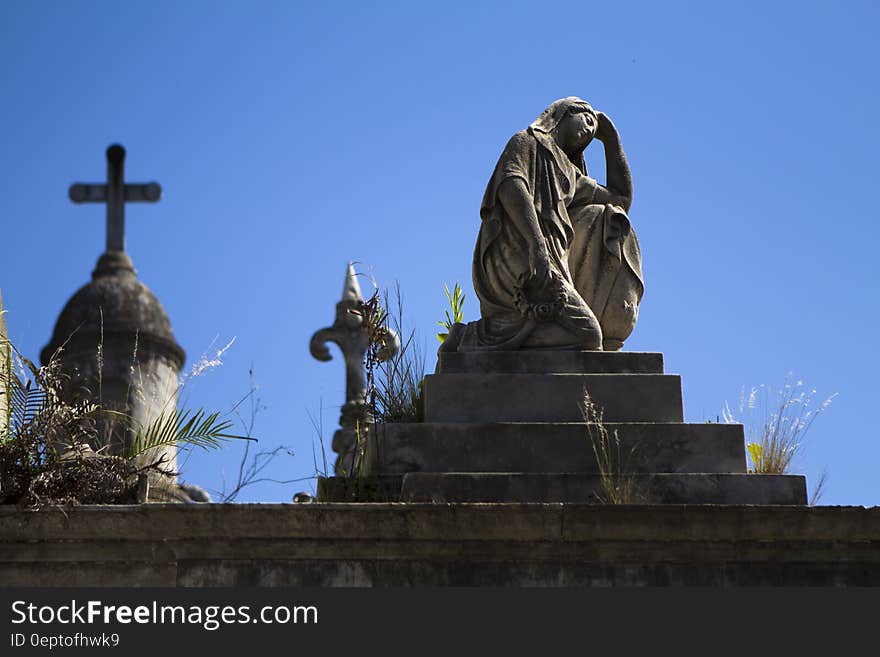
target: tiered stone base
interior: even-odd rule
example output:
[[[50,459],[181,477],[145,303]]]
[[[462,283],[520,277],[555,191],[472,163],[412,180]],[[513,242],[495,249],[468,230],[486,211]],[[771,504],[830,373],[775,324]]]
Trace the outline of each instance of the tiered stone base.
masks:
[[[380,424],[370,438],[366,477],[321,479],[318,494],[321,501],[398,501],[419,502],[584,503],[608,501],[609,474],[614,485],[629,482],[632,493],[625,500],[632,503],[806,505],[806,483],[803,476],[747,474],[742,425],[684,424],[680,376],[664,374],[662,353],[523,351],[441,354],[436,374],[425,377],[425,423]],[[582,408],[585,391],[603,412],[605,430],[620,441],[611,443],[614,466],[603,473],[597,463],[593,441],[598,435],[598,425],[584,421]]]

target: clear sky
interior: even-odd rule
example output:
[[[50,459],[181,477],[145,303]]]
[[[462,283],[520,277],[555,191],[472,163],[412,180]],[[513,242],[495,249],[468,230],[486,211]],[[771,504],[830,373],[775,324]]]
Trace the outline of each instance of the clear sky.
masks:
[[[796,470],[807,474],[809,488],[827,467],[824,504],[880,505],[880,444],[872,410],[878,408],[878,353],[872,342],[880,317],[875,262],[879,228],[873,189],[880,162],[877,76],[879,11],[875,2],[575,3],[474,2],[56,2],[0,1],[0,192],[4,231],[0,278],[11,338],[34,360],[49,339],[58,313],[73,291],[86,282],[104,243],[104,206],[74,206],[66,197],[71,181],[104,181],[106,146],[125,144],[129,181],[159,180],[165,190],[161,204],[127,206],[127,246],[142,279],[163,302],[189,362],[237,337],[222,366],[186,385],[188,403],[227,411],[247,390],[251,365],[263,407],[255,422],[261,450],[289,444],[294,454],[277,457],[267,474],[280,479],[312,476],[315,436],[308,414],[322,417],[327,450],[345,389],[342,359],[320,364],[307,353],[310,334],[332,322],[347,260],[355,260],[384,287],[400,282],[408,325],[416,328],[433,370],[436,322],[444,311],[443,282],[464,284],[468,321],[479,316],[469,274],[483,190],[504,143],[557,97],[580,95],[615,120],[633,170],[635,197],[630,216],[642,245],[646,290],[637,327],[625,349],[664,352],[667,371],[682,374],[686,419],[697,423],[718,417],[727,401],[735,407],[743,386],[783,384],[789,371],[833,402],[811,428]],[[196,453],[184,461],[183,478],[216,490],[235,478],[241,446],[232,444],[219,453]],[[284,502],[313,483],[253,485],[240,500]],[[587,154],[592,175],[605,179],[598,143]]]

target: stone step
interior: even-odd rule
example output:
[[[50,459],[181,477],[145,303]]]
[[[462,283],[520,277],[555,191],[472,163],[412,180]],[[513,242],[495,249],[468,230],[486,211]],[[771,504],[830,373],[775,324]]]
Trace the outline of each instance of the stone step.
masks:
[[[436,373],[543,373],[612,374],[663,374],[663,354],[651,352],[622,352],[543,350],[519,350],[521,351],[441,352],[438,356]]]
[[[415,472],[566,472],[599,473],[589,431],[599,440],[598,427],[581,423],[498,423],[476,424],[448,423],[391,423],[379,425],[370,446],[371,460],[370,473],[381,474]],[[623,471],[637,473],[746,473],[743,427],[737,424],[625,423],[605,423],[606,430],[620,439],[619,451],[611,442],[613,462],[622,464]]]
[[[463,503],[608,503],[608,498],[599,475],[555,473],[500,473],[413,473],[402,476],[401,502]],[[632,493],[624,503],[639,504],[720,504],[751,505],[803,505],[807,503],[805,477],[800,475],[698,474],[647,474],[631,476]]]
[[[319,477],[317,494],[319,502],[400,502],[445,504],[449,503],[568,504],[605,504],[609,498],[599,475],[562,473],[408,473],[410,474],[357,477]],[[631,493],[626,499],[632,504],[745,505],[807,505],[806,479],[803,475],[737,474],[666,474],[631,475]]]
[[[461,374],[429,374],[424,379],[425,421],[430,422],[583,422],[581,407],[585,389],[589,392],[595,404],[604,409],[604,421],[609,422],[683,422],[681,383],[679,375],[641,374]]]

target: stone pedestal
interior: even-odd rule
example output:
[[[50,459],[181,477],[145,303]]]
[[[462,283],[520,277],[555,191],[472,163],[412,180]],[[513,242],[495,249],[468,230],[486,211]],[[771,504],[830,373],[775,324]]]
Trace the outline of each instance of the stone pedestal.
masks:
[[[597,429],[584,421],[582,407],[585,390],[604,413],[604,427],[619,438],[619,449],[613,444],[614,453],[621,455],[611,475],[630,479],[639,500],[648,503],[806,505],[806,485],[804,476],[747,474],[743,425],[683,423],[680,376],[663,373],[662,353],[570,351],[520,351],[516,352],[441,353],[436,373],[425,378],[425,423],[382,424],[373,432],[366,478],[327,478],[319,484],[319,497],[325,501],[490,502],[513,503],[595,503],[603,498],[602,479],[590,435]]]

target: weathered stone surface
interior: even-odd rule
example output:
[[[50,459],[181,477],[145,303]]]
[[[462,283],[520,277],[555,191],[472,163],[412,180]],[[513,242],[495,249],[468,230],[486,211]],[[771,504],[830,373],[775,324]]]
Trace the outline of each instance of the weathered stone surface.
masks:
[[[662,355],[553,350],[505,352],[441,352],[437,374],[427,376],[424,383],[425,423],[383,424],[369,434],[367,474],[380,476],[350,482],[322,480],[318,495],[325,501],[399,501],[410,502],[595,503],[607,501],[593,443],[600,438],[600,420],[608,436],[612,463],[603,467],[616,477],[629,477],[634,484],[633,502],[672,504],[806,504],[806,485],[803,476],[747,476],[742,425],[683,424],[680,376],[662,374]],[[603,416],[584,412],[585,392]],[[398,497],[393,495],[393,474],[402,475]],[[632,373],[582,373],[589,370],[612,371],[627,370]],[[381,496],[373,489],[382,481]]]
[[[603,504],[609,502],[600,474],[562,472],[558,473],[538,473],[529,471],[516,473],[466,472],[415,472],[399,475],[368,476],[363,478],[334,477],[319,480],[318,494],[321,501],[373,503],[381,502],[456,503],[496,503],[517,504],[530,503]],[[760,475],[713,473],[653,473],[625,475],[633,484],[628,504],[805,505],[807,497],[805,477],[798,475]]]
[[[372,459],[370,471],[375,473],[432,472],[573,472],[598,473],[596,459],[587,425],[580,423],[497,423],[475,424],[447,423],[390,423],[379,427],[370,446]],[[743,429],[741,425],[660,423],[606,423],[607,431],[619,437],[622,466],[632,473],[668,472],[689,473],[746,473]]]
[[[622,374],[579,375],[575,374],[443,374],[426,376],[424,384],[426,422],[575,422],[583,420],[581,407],[586,389],[597,406],[604,408],[604,419],[608,422],[683,422],[680,377],[676,375]]]
[[[0,506],[0,580],[7,586],[516,586],[880,586],[880,508],[781,506],[618,506],[555,504],[313,504],[309,505],[152,505],[125,507],[79,507],[33,511]]]
[[[453,587],[660,587],[827,586],[831,587],[878,586],[880,575],[875,563],[803,563],[799,562],[743,563],[626,563],[583,562],[485,561],[462,563],[454,559],[443,562],[416,560],[316,560],[293,563],[286,561],[219,560],[214,562],[186,561],[179,563],[178,585],[188,587],[206,586],[223,587],[409,587],[414,586]]]
[[[172,587],[177,585],[177,563],[143,563],[118,560],[107,562],[97,562],[91,559],[81,562],[71,563],[62,557],[58,557],[63,560],[56,563],[26,563],[13,565],[0,562],[0,579],[6,587],[75,587],[90,586],[113,587]]]
[[[663,354],[651,352],[590,351],[568,350],[519,350],[509,351],[439,352],[436,372],[445,374],[460,373],[563,373],[588,374],[663,374]]]
[[[577,473],[409,473],[402,478],[401,501],[445,503],[455,502],[546,503],[603,503],[606,499],[600,475]],[[707,504],[804,505],[807,501],[805,477],[796,475],[696,474],[633,474],[633,503],[676,504]]]
[[[400,502],[403,479],[403,474],[390,474],[380,473],[366,476],[350,476],[322,477],[318,478],[317,496],[319,500],[339,503],[343,502],[374,503]]]

